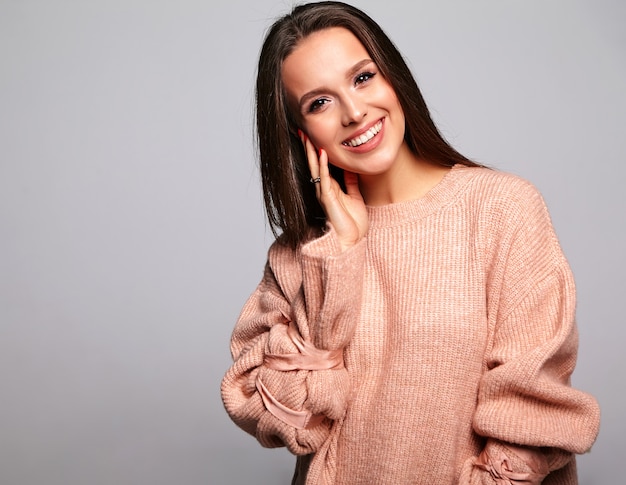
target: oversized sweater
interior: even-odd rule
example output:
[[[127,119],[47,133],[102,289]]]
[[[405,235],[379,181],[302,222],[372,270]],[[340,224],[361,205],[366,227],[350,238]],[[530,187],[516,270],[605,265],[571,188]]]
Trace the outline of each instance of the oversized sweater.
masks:
[[[244,306],[232,335],[231,348],[234,362],[222,380],[222,400],[233,421],[267,447],[285,446],[300,458],[294,483],[312,485],[488,485],[515,483],[514,479],[529,479],[528,483],[572,485],[577,483],[574,454],[589,451],[599,431],[599,407],[593,397],[569,385],[577,354],[574,281],[540,194],[529,182],[499,171],[455,165],[431,191],[418,200],[368,208],[369,228],[364,239],[343,253],[333,228],[293,250],[276,242],[271,247],[262,281]]]

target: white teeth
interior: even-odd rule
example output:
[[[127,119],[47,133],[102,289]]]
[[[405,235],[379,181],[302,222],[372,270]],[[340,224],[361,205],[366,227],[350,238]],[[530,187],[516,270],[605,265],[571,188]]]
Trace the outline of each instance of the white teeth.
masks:
[[[356,147],[367,142],[372,139],[375,135],[379,133],[382,127],[382,121],[380,121],[377,123],[367,131],[363,134],[355,138],[343,143],[349,146]]]

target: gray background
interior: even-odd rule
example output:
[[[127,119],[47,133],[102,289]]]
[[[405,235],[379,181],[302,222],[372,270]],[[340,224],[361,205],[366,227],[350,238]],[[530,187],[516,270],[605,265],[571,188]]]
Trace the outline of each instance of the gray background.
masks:
[[[291,2],[271,0],[192,1],[131,0],[71,1],[0,0],[0,485],[199,484],[288,484],[293,460],[284,449],[265,450],[228,420],[219,398],[219,382],[230,361],[228,339],[239,310],[261,276],[270,235],[265,226],[252,143],[252,99],[255,63],[263,33],[273,18],[287,10]],[[543,193],[578,282],[581,346],[574,384],[598,397],[603,413],[601,435],[591,453],[579,459],[581,484],[614,483],[625,455],[624,324],[626,136],[626,7],[621,0],[450,1],[358,0],[354,2],[378,20],[406,56],[445,135],[462,152],[492,166],[518,174],[534,182]]]

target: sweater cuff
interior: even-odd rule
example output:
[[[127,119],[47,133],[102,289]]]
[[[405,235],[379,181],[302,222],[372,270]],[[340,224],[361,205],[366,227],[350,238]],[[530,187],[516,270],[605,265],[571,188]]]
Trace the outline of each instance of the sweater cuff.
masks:
[[[540,485],[549,472],[549,465],[546,456],[540,451],[530,447],[517,446],[492,439],[489,439],[484,449],[476,460],[474,466],[489,473],[495,484],[500,485]]]
[[[341,271],[345,277],[344,271],[357,271],[361,268],[365,253],[366,242],[364,237],[353,246],[347,249],[342,251],[341,245],[334,229],[329,224],[329,230],[323,235],[303,245],[301,251],[303,262],[304,277],[320,277],[333,271]]]
[[[302,253],[304,257],[315,258],[333,256],[340,254],[342,251],[340,243],[334,228],[328,222],[325,232],[320,236],[306,243],[302,247]]]

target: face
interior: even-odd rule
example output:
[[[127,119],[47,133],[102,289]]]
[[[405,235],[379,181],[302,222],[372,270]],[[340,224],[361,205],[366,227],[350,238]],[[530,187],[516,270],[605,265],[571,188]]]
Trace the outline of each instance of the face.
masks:
[[[301,41],[294,51],[283,62],[282,77],[289,105],[302,130],[306,133],[316,147],[322,148],[327,152],[331,163],[341,168],[364,175],[374,175],[386,172],[398,161],[404,141],[405,118],[395,92],[379,70],[360,41],[349,30],[342,28],[329,28],[312,34]]]

